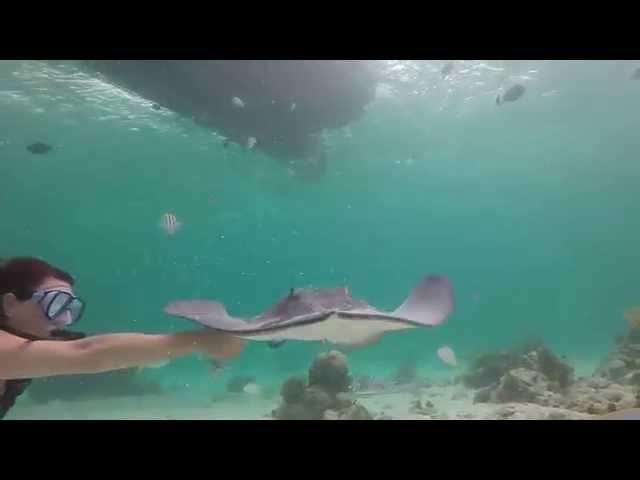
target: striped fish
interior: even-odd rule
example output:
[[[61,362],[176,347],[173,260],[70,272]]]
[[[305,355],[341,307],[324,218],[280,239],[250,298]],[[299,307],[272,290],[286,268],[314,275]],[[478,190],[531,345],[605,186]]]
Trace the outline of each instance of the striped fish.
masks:
[[[166,213],[161,217],[160,226],[168,235],[173,235],[181,228],[182,224],[177,220],[176,216],[172,213]]]

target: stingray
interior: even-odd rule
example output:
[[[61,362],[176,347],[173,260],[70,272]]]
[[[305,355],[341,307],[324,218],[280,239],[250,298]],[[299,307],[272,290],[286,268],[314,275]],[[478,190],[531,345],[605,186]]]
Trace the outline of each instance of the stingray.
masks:
[[[288,295],[265,312],[251,319],[233,317],[228,314],[223,304],[208,300],[196,300],[176,301],[168,304],[164,311],[169,315],[189,319],[205,326],[242,338],[255,341],[280,342],[290,340],[328,342],[339,345],[363,346],[375,343],[387,332],[418,328],[434,327],[445,322],[453,310],[453,287],[445,276],[426,276],[413,290],[402,304],[392,312],[386,312],[371,306],[365,301],[351,298],[347,287],[324,289],[305,288],[291,289]]]

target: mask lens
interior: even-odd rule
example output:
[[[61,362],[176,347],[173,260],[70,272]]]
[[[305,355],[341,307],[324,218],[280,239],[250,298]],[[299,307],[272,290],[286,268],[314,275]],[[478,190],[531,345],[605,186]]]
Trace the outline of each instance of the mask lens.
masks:
[[[68,308],[71,316],[71,322],[75,322],[79,320],[83,312],[84,308],[84,304],[78,299],[74,299],[71,303]]]
[[[48,312],[51,304],[55,298],[55,292],[49,292],[47,293],[38,293],[38,302],[41,306],[44,311]]]
[[[62,329],[68,326],[73,323],[71,312],[68,310],[66,310],[56,316],[51,322],[55,329]]]
[[[54,319],[59,315],[68,304],[71,300],[71,296],[63,292],[56,292],[52,293],[53,297],[47,306],[46,301],[44,306],[48,314],[49,318]]]

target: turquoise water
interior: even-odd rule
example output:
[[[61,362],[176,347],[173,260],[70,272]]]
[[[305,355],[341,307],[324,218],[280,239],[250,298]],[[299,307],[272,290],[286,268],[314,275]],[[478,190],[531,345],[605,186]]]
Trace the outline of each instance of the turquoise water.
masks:
[[[640,240],[640,137],[638,133],[640,82],[628,78],[638,62],[572,61],[462,62],[446,81],[439,76],[443,62],[376,62],[385,75],[377,97],[360,120],[343,129],[327,132],[329,171],[318,183],[304,183],[290,177],[280,164],[257,151],[223,147],[221,137],[171,112],[152,110],[149,102],[87,74],[73,62],[1,61],[0,66],[0,201],[3,206],[2,256],[37,255],[74,273],[78,292],[89,304],[81,329],[93,333],[122,331],[165,332],[194,327],[190,323],[163,315],[162,308],[171,300],[203,297],[222,301],[235,316],[255,315],[286,294],[291,286],[348,284],[353,295],[383,309],[395,309],[425,272],[448,275],[456,288],[456,311],[447,324],[436,329],[389,334],[378,345],[349,354],[353,372],[381,375],[394,371],[406,358],[414,358],[425,375],[451,375],[434,354],[439,345],[450,344],[463,362],[476,352],[507,347],[531,337],[542,337],[554,350],[575,361],[600,359],[612,347],[614,336],[627,328],[621,311],[640,303],[637,277]],[[220,389],[233,375],[250,374],[267,384],[295,372],[303,372],[323,346],[292,342],[275,351],[253,342],[222,377],[211,378],[208,363],[194,356],[145,373],[170,388],[184,388],[199,392]],[[520,101],[496,107],[494,99],[500,85],[517,80],[528,88]],[[169,237],[157,226],[162,213],[173,212],[184,225],[179,234]],[[24,146],[36,141],[51,143],[55,149],[47,155],[31,155]]]

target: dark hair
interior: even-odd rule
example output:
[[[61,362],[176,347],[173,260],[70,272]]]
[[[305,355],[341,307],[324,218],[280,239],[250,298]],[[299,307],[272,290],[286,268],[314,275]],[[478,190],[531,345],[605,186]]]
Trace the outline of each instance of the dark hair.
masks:
[[[47,278],[52,277],[70,284],[74,285],[74,280],[70,274],[49,264],[43,260],[32,257],[15,257],[0,263],[0,297],[7,293],[13,293],[19,300],[24,301],[29,299],[41,283]],[[1,302],[0,305],[0,318],[3,316],[1,310]]]

